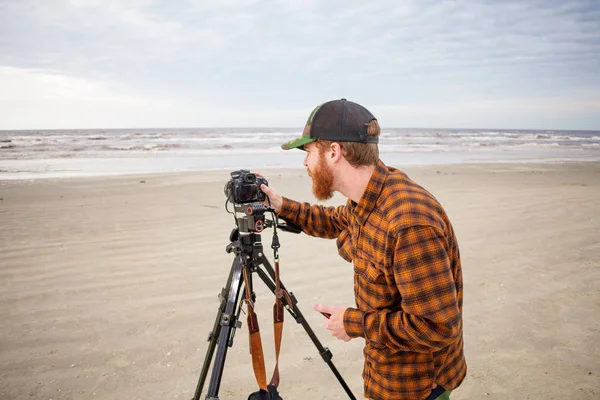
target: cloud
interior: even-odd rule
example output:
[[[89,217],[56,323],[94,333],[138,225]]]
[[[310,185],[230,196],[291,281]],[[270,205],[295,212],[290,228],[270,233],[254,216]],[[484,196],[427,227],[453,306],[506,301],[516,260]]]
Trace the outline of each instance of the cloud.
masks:
[[[113,96],[175,102],[182,108],[209,105],[237,117],[243,115],[247,109],[273,110],[306,109],[328,98],[347,97],[363,103],[419,107],[423,104],[513,104],[513,111],[531,110],[531,125],[543,124],[543,104],[561,104],[565,110],[580,107],[583,113],[600,98],[600,6],[596,1],[542,2],[537,0],[496,2],[479,0],[466,3],[451,1],[305,1],[269,0],[169,3],[147,0],[121,1],[59,0],[43,3],[25,0],[0,3],[0,66],[55,76],[101,86]],[[460,111],[445,114],[441,124],[451,125],[459,121]],[[567,120],[574,114],[553,109]],[[408,117],[408,125],[427,122]],[[253,118],[232,117],[241,123]],[[582,93],[591,98],[590,103],[581,100]],[[524,106],[523,101],[532,101],[531,107]],[[481,112],[495,115],[492,109]]]
[[[600,99],[594,99],[534,98],[528,97],[520,99],[495,99],[471,101],[443,102],[398,105],[394,104],[390,105],[381,104],[372,106],[371,109],[383,126],[427,127],[444,128],[484,128],[495,127],[501,129],[562,129],[585,130],[589,120],[600,122]],[[440,124],[439,121],[452,121]]]
[[[160,98],[137,96],[122,92],[110,82],[99,82],[36,71],[0,67],[0,86],[5,89],[0,94],[0,108],[3,112],[2,129],[65,129],[106,128],[181,127],[209,126],[214,127],[249,126],[301,126],[314,105],[299,108],[284,104],[276,108],[272,107],[255,105],[250,101],[234,110],[207,102],[182,102],[173,98]],[[594,115],[600,115],[600,101],[594,98],[594,92],[581,93],[577,101],[566,98],[534,98],[444,102],[414,102],[402,104],[388,104],[380,103],[366,104],[378,118],[383,127],[422,127],[473,128],[491,126],[499,128],[540,128],[557,129],[562,128],[583,129],[583,126],[559,126],[560,122],[549,116],[561,115],[574,121]],[[542,118],[555,124],[538,126],[530,122],[532,118]]]
[[[0,94],[0,108],[3,114],[2,129],[61,129],[104,128],[182,127],[209,126],[215,127],[250,126],[264,126],[274,122],[274,126],[285,126],[288,121],[302,121],[310,110],[289,108],[276,110],[248,105],[232,114],[230,109],[217,107],[213,104],[200,102],[181,102],[175,99],[137,96],[122,92],[109,82],[99,82],[30,70],[0,67],[0,85],[4,90]]]
[[[0,71],[0,85],[3,89],[0,93],[0,110],[2,110],[2,129],[21,129],[26,128],[37,129],[101,127],[105,125],[119,126],[132,118],[139,122],[152,120],[153,116],[148,112],[168,109],[171,104],[168,100],[139,97],[124,93],[109,84],[36,71],[2,67]]]

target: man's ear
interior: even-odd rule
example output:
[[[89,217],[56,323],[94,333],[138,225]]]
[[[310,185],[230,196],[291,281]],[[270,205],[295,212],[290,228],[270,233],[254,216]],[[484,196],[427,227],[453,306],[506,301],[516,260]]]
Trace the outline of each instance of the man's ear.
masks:
[[[332,142],[330,146],[330,151],[331,149],[330,155],[331,161],[336,162],[340,160],[343,154],[342,153],[342,149],[339,143],[335,142]]]

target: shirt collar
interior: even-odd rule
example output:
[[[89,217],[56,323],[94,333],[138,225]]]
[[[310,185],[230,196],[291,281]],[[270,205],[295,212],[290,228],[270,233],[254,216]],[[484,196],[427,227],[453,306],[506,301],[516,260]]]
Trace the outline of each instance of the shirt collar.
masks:
[[[358,203],[348,199],[348,204],[350,209],[354,214],[358,222],[363,226],[376,204],[388,174],[387,166],[379,159],[364,192]]]

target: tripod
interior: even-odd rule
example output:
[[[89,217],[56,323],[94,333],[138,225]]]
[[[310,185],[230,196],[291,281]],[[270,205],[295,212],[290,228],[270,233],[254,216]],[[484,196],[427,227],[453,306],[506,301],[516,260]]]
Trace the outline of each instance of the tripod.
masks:
[[[242,325],[239,319],[241,308],[245,295],[240,299],[244,282],[243,275],[246,276],[247,293],[251,293],[252,301],[256,300],[252,287],[252,273],[256,273],[270,290],[275,294],[276,286],[276,274],[263,252],[263,248],[259,232],[266,227],[270,226],[279,227],[285,230],[295,231],[282,225],[277,224],[254,215],[259,214],[268,209],[251,205],[246,212],[246,216],[238,219],[238,227],[233,230],[230,236],[231,243],[226,247],[227,253],[235,253],[235,257],[225,286],[219,295],[220,304],[213,328],[208,337],[209,345],[193,400],[199,400],[207,377],[209,368],[216,349],[216,356],[212,370],[206,400],[219,400],[218,395],[228,348],[233,346],[233,341],[236,330]],[[290,296],[283,296],[282,300],[285,307],[297,323],[301,324],[312,341],[323,359],[331,369],[350,399],[355,400],[355,397],[332,362],[332,354],[329,349],[323,347],[300,311],[297,306],[297,301],[293,293],[287,292],[284,285],[279,281],[280,288]],[[276,241],[276,232],[274,238],[274,245]]]

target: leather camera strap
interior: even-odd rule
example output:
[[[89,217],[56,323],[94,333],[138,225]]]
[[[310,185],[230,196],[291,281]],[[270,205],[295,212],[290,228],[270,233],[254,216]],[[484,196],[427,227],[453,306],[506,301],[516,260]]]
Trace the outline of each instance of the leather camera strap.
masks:
[[[243,268],[243,275],[245,284],[246,294],[245,300],[248,305],[248,314],[247,319],[249,334],[249,340],[250,350],[254,372],[258,384],[261,389],[268,391],[266,383],[266,374],[262,343],[260,336],[260,332],[256,313],[254,311],[254,306],[252,301],[249,283],[246,268]]]
[[[258,384],[261,389],[267,391],[265,362],[257,316],[254,310],[254,306],[251,300],[251,296],[246,269],[244,267],[243,272],[246,291],[246,300],[248,304],[248,324],[250,340],[250,348],[255,376]],[[277,389],[280,382],[280,377],[278,363],[281,346],[284,317],[284,307],[282,299],[285,294],[288,304],[292,304],[289,294],[281,288],[279,273],[279,262],[275,260],[275,303],[273,307],[274,335],[276,362],[273,375],[269,384]]]
[[[278,362],[281,345],[284,316],[284,310],[282,298],[283,296],[283,291],[281,287],[279,275],[279,261],[275,261],[275,274],[276,288],[274,292],[276,299],[273,308],[274,334],[276,361],[273,375],[270,384],[277,388],[280,380]]]

